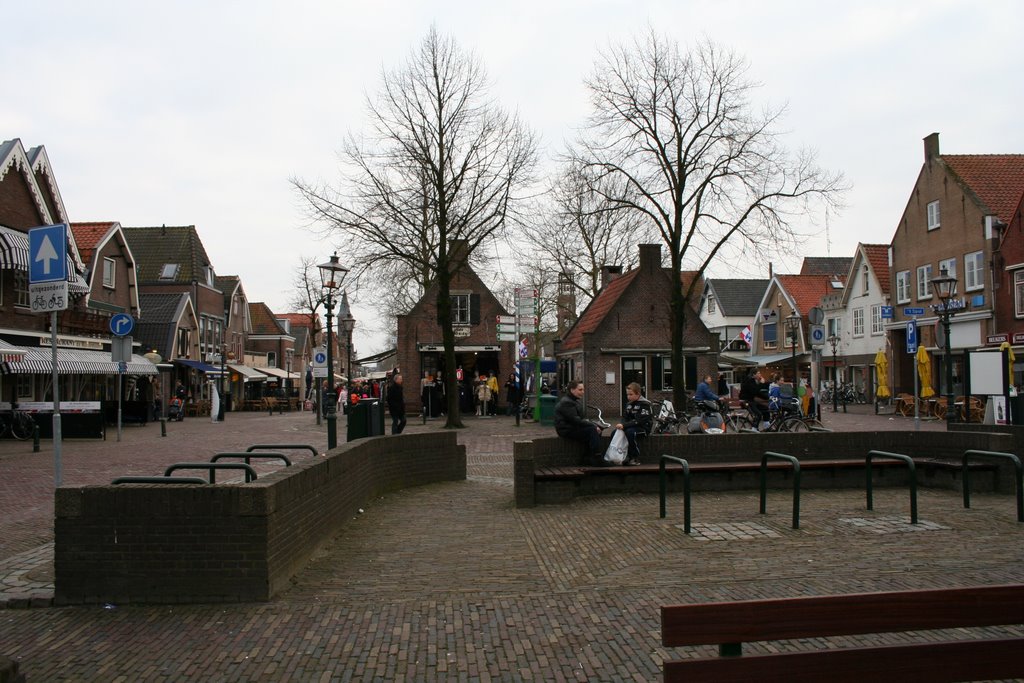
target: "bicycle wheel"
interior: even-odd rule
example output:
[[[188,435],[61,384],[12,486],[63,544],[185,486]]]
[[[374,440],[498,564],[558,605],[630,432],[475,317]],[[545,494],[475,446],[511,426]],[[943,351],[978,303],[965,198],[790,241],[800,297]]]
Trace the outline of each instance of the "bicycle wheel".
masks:
[[[802,419],[798,417],[791,417],[786,419],[783,423],[781,431],[786,432],[808,432],[810,429],[807,423]]]
[[[803,423],[807,426],[808,430],[813,431],[829,431],[825,427],[821,421],[815,418],[808,417],[803,419]]]
[[[749,414],[739,413],[734,412],[726,414],[725,418],[728,430],[733,433],[740,433],[745,429],[752,429],[756,426],[753,420]]]
[[[31,437],[34,433],[35,423],[30,417],[23,413],[17,413],[12,417],[11,426],[12,434],[16,439],[25,440]]]

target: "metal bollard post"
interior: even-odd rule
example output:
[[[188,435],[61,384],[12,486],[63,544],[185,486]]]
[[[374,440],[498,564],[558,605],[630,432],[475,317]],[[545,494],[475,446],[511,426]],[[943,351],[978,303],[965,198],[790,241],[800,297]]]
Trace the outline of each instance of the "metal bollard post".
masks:
[[[33,452],[35,453],[40,452],[40,429],[38,425],[34,425],[33,430]]]
[[[162,437],[166,437],[167,433],[166,432],[166,418],[161,417],[159,419],[161,426],[161,435]]]

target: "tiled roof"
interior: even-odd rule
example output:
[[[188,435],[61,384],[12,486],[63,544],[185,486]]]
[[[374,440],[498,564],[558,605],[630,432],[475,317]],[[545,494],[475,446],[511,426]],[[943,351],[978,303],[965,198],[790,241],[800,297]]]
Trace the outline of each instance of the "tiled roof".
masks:
[[[281,314],[276,314],[276,318],[288,320],[293,330],[300,328],[310,328],[314,325],[311,319],[311,314],[307,313],[283,313]]]
[[[853,261],[853,257],[805,257],[802,264],[800,275],[840,275],[844,276],[848,273]]]
[[[890,289],[890,283],[888,259],[888,253],[889,245],[881,244],[862,244],[865,253],[883,294],[889,295]]]
[[[177,283],[206,282],[205,268],[211,264],[195,226],[162,226],[158,227],[121,227],[136,260],[136,270],[140,284]],[[174,278],[170,280],[160,278],[164,264],[179,264]]]
[[[994,154],[992,155],[941,155],[941,159],[977,196],[980,200],[1004,222],[1010,223],[1014,212],[1024,195],[1024,154]]]
[[[713,289],[719,307],[723,315],[730,316],[743,316],[752,317],[757,313],[758,307],[770,282],[766,279],[709,279],[707,285]]]
[[[582,348],[583,342],[583,334],[595,331],[605,317],[612,309],[622,294],[635,277],[639,270],[635,269],[608,283],[589,304],[563,341],[560,350],[568,350]]]
[[[776,276],[786,293],[796,302],[799,315],[806,316],[812,307],[819,306],[823,295],[835,293],[830,283],[836,278],[830,275],[780,275]]]
[[[135,327],[134,336],[144,349],[155,349],[167,359],[172,350],[174,330],[181,308],[188,299],[189,294],[182,292],[175,293],[139,293],[141,316]]]
[[[277,316],[273,313],[265,303],[261,302],[248,303],[249,308],[249,312],[253,335],[283,335],[287,334],[286,332],[276,320]]]
[[[82,223],[71,223],[70,226],[76,242],[78,246],[80,255],[83,263],[88,264],[91,262],[93,254],[97,246],[102,239],[117,222],[84,222]]]

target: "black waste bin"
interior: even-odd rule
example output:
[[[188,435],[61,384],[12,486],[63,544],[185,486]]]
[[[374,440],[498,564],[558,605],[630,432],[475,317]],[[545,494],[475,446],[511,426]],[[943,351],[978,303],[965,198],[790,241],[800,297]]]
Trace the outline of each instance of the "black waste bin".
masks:
[[[1014,425],[1024,425],[1024,395],[1020,395],[1010,398],[1011,414],[1011,423]]]
[[[540,405],[540,424],[550,426],[554,424],[554,414],[558,398],[550,395],[542,395],[539,397]]]
[[[384,407],[379,399],[365,399],[360,402],[368,404],[367,423],[367,436],[379,436],[384,434]]]
[[[347,441],[372,436],[384,435],[383,407],[378,399],[362,399],[357,403],[353,404],[348,407]]]

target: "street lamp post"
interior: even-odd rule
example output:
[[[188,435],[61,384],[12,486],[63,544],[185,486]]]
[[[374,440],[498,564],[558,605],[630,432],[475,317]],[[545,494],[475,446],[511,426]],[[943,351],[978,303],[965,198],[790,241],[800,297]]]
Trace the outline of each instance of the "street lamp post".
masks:
[[[939,276],[931,278],[931,283],[940,302],[938,305],[933,305],[933,309],[938,314],[944,333],[946,362],[945,366],[946,398],[947,402],[946,411],[946,417],[947,427],[956,421],[953,391],[953,385],[950,320],[954,312],[950,305],[957,292],[957,277],[950,275],[944,267]]]
[[[291,405],[293,386],[292,378],[291,374],[292,360],[294,353],[294,349],[290,348],[285,350],[286,362],[286,370],[287,374],[286,381],[286,400]]]
[[[830,345],[833,357],[833,381],[832,392],[833,412],[838,413],[838,391],[837,370],[838,372],[837,358],[838,348],[842,339],[834,334],[829,336],[827,340]],[[844,404],[844,413],[845,411],[845,402]]]
[[[794,311],[785,320],[792,350],[792,361],[794,377],[793,376],[794,397],[796,397],[799,384],[798,366],[796,356],[796,350],[799,338],[799,330],[801,322],[800,316]]]
[[[351,313],[347,297],[347,292],[343,292],[341,304],[339,305],[338,317],[339,330],[343,330],[346,334],[346,352],[347,356],[346,371],[346,397],[350,396],[352,379],[352,336],[355,325],[355,320]]]
[[[226,364],[227,346],[222,337],[221,350],[221,372],[219,380],[219,394],[220,392],[218,407],[218,422],[223,422],[225,417],[225,407],[226,399],[224,387],[224,381],[226,373]]]
[[[334,252],[327,263],[318,265],[322,286],[326,293],[325,307],[326,313],[327,339],[327,370],[330,381],[328,387],[333,386],[334,376],[332,345],[332,322],[334,303],[334,291],[339,288],[349,269],[341,265],[336,252]],[[327,440],[328,450],[334,449],[337,445],[336,406],[337,401],[327,401]]]

